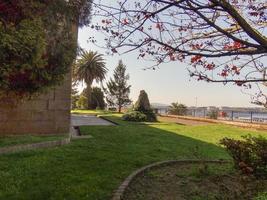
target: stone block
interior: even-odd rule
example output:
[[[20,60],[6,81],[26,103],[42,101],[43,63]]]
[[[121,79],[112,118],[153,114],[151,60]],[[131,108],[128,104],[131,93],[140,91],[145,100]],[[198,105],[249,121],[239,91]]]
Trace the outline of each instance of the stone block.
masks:
[[[66,75],[66,79],[63,81],[62,85],[56,87],[52,89],[48,92],[37,97],[35,97],[31,100],[25,101],[15,106],[12,105],[8,102],[0,102],[0,135],[6,135],[13,134],[11,135],[26,134],[60,134],[69,132],[70,122],[70,106],[71,102],[70,98],[71,88],[71,75],[70,73]]]
[[[14,110],[13,112],[8,112],[7,115],[8,121],[31,121],[33,119],[32,112],[31,110],[27,110],[21,111]]]
[[[48,103],[48,110],[66,110],[70,111],[70,100],[49,100]]]
[[[59,110],[55,111],[55,113],[56,121],[69,121],[70,119],[70,112],[67,110]]]
[[[24,102],[16,107],[13,107],[13,110],[21,111],[30,110],[36,110],[38,111],[43,110],[47,110],[48,104],[48,100],[32,100]]]
[[[39,121],[43,120],[47,121],[51,120],[49,121],[54,121],[56,117],[55,115],[55,111],[47,110],[43,110],[45,111],[32,111],[32,120],[35,121]]]
[[[58,100],[66,100],[70,99],[71,95],[71,88],[65,88],[63,89],[56,89],[55,92],[55,99]]]
[[[6,112],[0,112],[0,122],[6,122],[8,119],[8,113]]]
[[[53,89],[50,90],[52,91],[47,92],[36,97],[35,100],[51,100],[55,99],[55,90]]]

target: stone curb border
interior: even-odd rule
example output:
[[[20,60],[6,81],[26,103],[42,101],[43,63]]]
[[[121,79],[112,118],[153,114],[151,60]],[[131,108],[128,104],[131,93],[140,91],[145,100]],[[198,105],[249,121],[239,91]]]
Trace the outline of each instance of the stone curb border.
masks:
[[[120,124],[109,119],[104,116],[100,115],[97,115],[97,117],[107,121],[115,125],[120,125]]]
[[[11,153],[13,153],[21,151],[32,150],[42,148],[47,148],[51,147],[62,146],[70,143],[70,138],[63,138],[65,139],[50,141],[35,143],[27,144],[17,145],[5,147],[0,148],[0,155]]]
[[[168,160],[166,161],[158,162],[150,164],[139,169],[138,169],[128,176],[122,183],[116,191],[115,191],[111,200],[122,200],[126,189],[129,186],[133,179],[148,170],[163,166],[166,166],[177,163],[185,164],[200,163],[204,162],[207,163],[215,163],[224,164],[232,162],[228,160]]]

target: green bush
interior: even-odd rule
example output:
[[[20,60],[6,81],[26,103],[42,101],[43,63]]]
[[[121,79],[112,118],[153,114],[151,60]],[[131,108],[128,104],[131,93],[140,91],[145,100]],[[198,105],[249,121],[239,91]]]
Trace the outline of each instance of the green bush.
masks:
[[[149,110],[151,111],[142,112],[146,117],[146,121],[151,122],[156,122],[157,121],[157,117],[155,113],[154,114],[153,110]]]
[[[177,102],[175,103],[176,102],[172,103],[170,107],[169,114],[174,115],[186,115],[187,109],[187,107],[183,104],[181,104]]]
[[[250,136],[243,136],[244,140],[236,140],[227,138],[221,139],[220,143],[225,146],[227,150],[233,158],[235,166],[237,169],[241,170],[242,173],[247,174],[252,174],[256,176],[257,177],[267,178],[267,139],[266,139],[261,136],[257,137],[253,137],[249,135]]]
[[[108,111],[112,111],[113,112],[117,111],[117,108],[115,107],[110,107],[109,106]]]
[[[208,112],[207,115],[210,119],[217,119],[218,117],[218,111],[216,110],[212,110]]]
[[[87,109],[87,105],[89,104],[87,104],[88,100],[87,97],[83,96],[85,95],[80,95],[79,98],[76,103],[76,107],[79,109]]]
[[[140,122],[147,121],[147,116],[144,114],[138,111],[131,111],[133,112],[129,112],[123,115],[122,118],[123,120],[127,121],[131,121]]]
[[[146,120],[145,121],[153,122],[157,121],[157,119],[156,115],[151,108],[147,93],[143,90],[141,90],[137,101],[134,106],[133,110],[137,111],[145,115],[146,116]]]

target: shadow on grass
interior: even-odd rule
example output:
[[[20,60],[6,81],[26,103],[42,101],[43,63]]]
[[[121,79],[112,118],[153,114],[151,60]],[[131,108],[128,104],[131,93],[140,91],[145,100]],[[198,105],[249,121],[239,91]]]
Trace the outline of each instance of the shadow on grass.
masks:
[[[49,141],[60,140],[68,137],[68,135],[66,134],[61,134],[59,135],[18,135],[4,136],[0,136],[0,148],[3,147],[18,145],[36,143]]]
[[[112,118],[123,125],[119,126],[95,126],[81,127],[82,134],[90,134],[94,138],[76,141],[64,147],[32,151],[2,156],[0,158],[0,199],[94,199],[103,200],[110,199],[113,192],[128,175],[133,171],[145,165],[158,161],[177,159],[195,159],[194,150],[197,145],[199,151],[198,154],[204,158],[209,159],[230,159],[224,149],[213,144],[189,137],[184,136],[174,132],[167,124],[155,123],[146,124],[142,123],[142,127],[135,124],[121,121],[118,115]],[[155,127],[156,124],[163,127]],[[173,123],[171,126],[178,126]]]

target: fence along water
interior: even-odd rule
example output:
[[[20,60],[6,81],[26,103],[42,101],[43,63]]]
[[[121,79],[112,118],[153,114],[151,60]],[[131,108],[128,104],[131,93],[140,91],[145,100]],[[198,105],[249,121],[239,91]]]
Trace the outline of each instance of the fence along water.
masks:
[[[245,110],[238,109],[240,110],[234,109],[218,109],[216,108],[210,109],[206,107],[195,107],[193,108],[188,108],[186,113],[185,116],[197,117],[202,118],[210,118],[223,120],[236,121],[240,122],[261,123],[267,123],[267,111],[252,110],[244,109]],[[157,109],[158,114],[167,115],[169,110],[168,108],[161,108]],[[213,116],[211,116],[211,112],[215,112]]]

